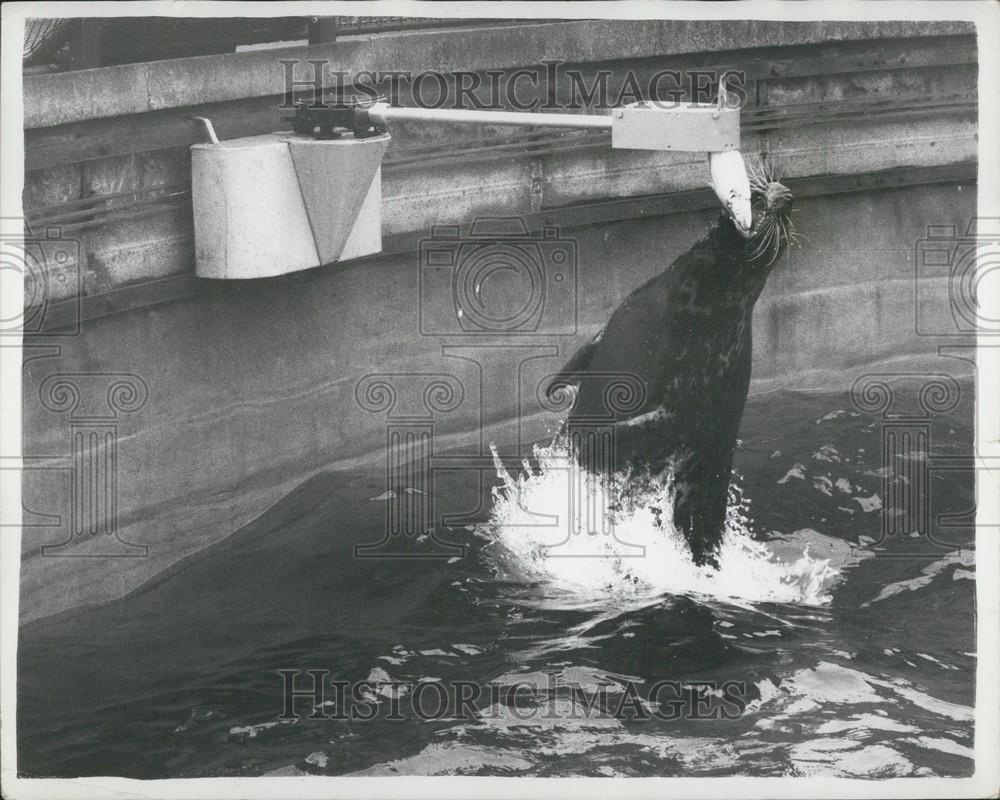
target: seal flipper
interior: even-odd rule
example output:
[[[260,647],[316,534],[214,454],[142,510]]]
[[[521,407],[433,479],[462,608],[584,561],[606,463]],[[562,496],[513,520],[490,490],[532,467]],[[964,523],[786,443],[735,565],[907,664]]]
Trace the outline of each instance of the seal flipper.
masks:
[[[586,371],[596,351],[604,332],[603,328],[592,340],[578,349],[546,387],[546,396],[552,399],[552,393],[562,385],[579,383],[574,378],[575,374]]]
[[[674,470],[673,519],[675,527],[683,534],[690,548],[695,564],[718,567],[718,553],[724,529],[733,459],[733,452],[729,451],[715,454],[702,452],[681,462]]]

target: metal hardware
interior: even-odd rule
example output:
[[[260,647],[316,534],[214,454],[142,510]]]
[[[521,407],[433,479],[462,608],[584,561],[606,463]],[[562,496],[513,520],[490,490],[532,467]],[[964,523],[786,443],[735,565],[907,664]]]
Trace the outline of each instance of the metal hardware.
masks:
[[[209,118],[205,117],[190,115],[187,118],[202,125],[207,136],[211,144],[219,144],[219,140],[214,129],[213,124]]]
[[[331,104],[312,106],[303,104],[297,107],[295,115],[289,118],[297,135],[329,139],[351,134],[356,138],[365,138],[384,132],[389,123],[397,121],[416,121],[461,124],[480,124],[524,127],[612,131],[612,147],[627,149],[714,152],[739,149],[740,109],[726,105],[721,92],[718,104],[687,104],[659,105],[643,101],[615,109],[608,115],[554,113],[550,114],[502,111],[406,108],[391,105],[381,99],[375,101],[339,100]]]
[[[359,99],[355,97],[343,97],[332,100],[327,100],[318,105],[309,105],[304,102],[298,103],[294,114],[283,118],[286,122],[291,122],[295,133],[301,136],[311,136],[318,139],[338,139],[346,135],[352,135],[356,138],[367,138],[385,132],[385,126],[372,120],[368,113],[373,103],[384,99]]]
[[[392,121],[420,121],[462,123],[579,129],[599,129],[610,130],[612,126],[611,115],[552,114],[478,110],[426,109],[396,107],[384,102],[377,102],[367,109],[368,118],[378,125],[385,125]]]

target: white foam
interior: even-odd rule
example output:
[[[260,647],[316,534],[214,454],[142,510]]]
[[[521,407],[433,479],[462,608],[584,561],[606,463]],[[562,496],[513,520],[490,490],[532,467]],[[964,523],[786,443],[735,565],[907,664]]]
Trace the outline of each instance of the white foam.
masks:
[[[550,447],[535,446],[536,470],[527,464],[515,479],[506,471],[493,447],[494,458],[503,486],[495,490],[490,523],[483,532],[493,546],[494,560],[502,577],[529,582],[536,582],[583,599],[616,595],[627,598],[673,594],[695,594],[734,601],[800,603],[819,606],[830,601],[829,591],[842,572],[827,558],[812,558],[807,539],[796,555],[785,536],[782,549],[793,554],[782,561],[768,545],[751,538],[747,516],[749,505],[732,492],[717,569],[695,565],[685,540],[672,526],[669,486],[657,486],[642,497],[632,498],[627,508],[616,508],[619,498],[613,481],[603,481],[578,471],[566,445],[558,438]]]

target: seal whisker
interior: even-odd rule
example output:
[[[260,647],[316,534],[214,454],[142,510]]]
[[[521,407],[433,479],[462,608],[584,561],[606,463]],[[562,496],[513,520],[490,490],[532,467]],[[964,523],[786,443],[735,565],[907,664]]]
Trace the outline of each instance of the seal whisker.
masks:
[[[768,217],[762,224],[757,236],[758,239],[751,253],[751,258],[755,259],[764,254],[769,248],[769,240],[774,232],[775,222],[775,217]]]
[[[750,251],[749,255],[751,259],[755,259],[760,256],[763,250],[764,238],[761,234],[758,234],[758,239],[755,243],[753,247]]]
[[[758,233],[758,239],[750,255],[755,258],[759,256],[766,251],[766,244],[773,227],[773,223],[769,221],[764,223]]]
[[[766,186],[767,182],[767,177],[762,160],[760,156],[749,158],[747,162],[748,170],[748,176],[750,179],[752,187],[759,190],[763,190]]]
[[[773,254],[768,261],[768,265],[772,264],[779,256],[781,248],[781,238],[776,230],[771,238],[771,242],[773,250]]]
[[[774,253],[775,249],[774,244],[778,236],[777,231],[775,226],[772,226],[766,239],[764,252],[762,258],[766,259],[765,265],[770,265],[773,261],[775,256]],[[767,256],[770,254],[769,259]]]
[[[761,174],[763,179],[765,183],[770,182],[771,178],[770,159],[765,156],[761,160]]]
[[[793,240],[789,229],[787,224],[783,220],[782,225],[782,235],[786,243],[792,244]]]
[[[758,167],[756,159],[751,157],[746,160],[748,176],[750,179],[752,184],[756,185],[759,181],[758,171]]]

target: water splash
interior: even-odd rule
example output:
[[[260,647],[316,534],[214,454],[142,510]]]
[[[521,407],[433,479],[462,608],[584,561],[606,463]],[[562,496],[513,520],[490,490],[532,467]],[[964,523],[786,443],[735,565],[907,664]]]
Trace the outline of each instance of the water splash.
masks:
[[[610,596],[625,601],[668,594],[692,594],[738,602],[775,602],[820,605],[830,602],[829,590],[837,581],[842,571],[827,558],[813,558],[805,541],[800,552],[782,561],[768,545],[751,538],[747,503],[736,490],[731,495],[717,569],[695,565],[683,536],[672,527],[669,485],[656,485],[637,494],[631,483],[625,500],[620,487],[628,483],[620,478],[606,480],[583,472],[575,464],[566,441],[558,436],[549,446],[534,446],[537,469],[525,460],[522,471],[514,478],[502,464],[495,447],[490,446],[502,485],[494,489],[494,501],[489,523],[481,532],[489,541],[494,565],[501,578],[539,584],[584,602]],[[790,539],[785,537],[782,550],[788,552]]]

